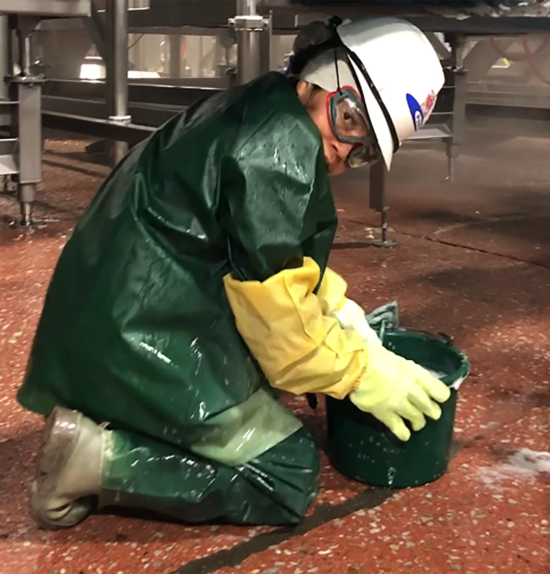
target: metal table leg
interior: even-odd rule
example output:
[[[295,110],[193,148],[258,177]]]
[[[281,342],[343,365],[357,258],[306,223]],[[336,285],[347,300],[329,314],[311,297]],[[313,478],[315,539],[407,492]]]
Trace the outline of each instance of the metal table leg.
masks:
[[[36,24],[35,21],[21,19],[18,23],[19,62],[21,71],[18,76],[9,77],[11,99],[19,103],[12,119],[18,139],[19,152],[18,157],[18,198],[21,210],[21,225],[30,226],[32,222],[32,205],[36,196],[36,188],[42,177],[42,147],[41,88],[44,81],[43,76],[32,76],[31,71],[31,59],[30,36]]]
[[[9,28],[8,20],[8,16],[0,16],[0,100],[9,100],[9,94],[8,85],[5,81],[5,78],[11,75],[12,71],[11,60],[11,44],[10,40],[11,36],[11,32]]]
[[[131,124],[131,117],[128,112],[128,0],[110,0],[106,5],[107,35],[108,54],[106,83],[107,91],[107,104],[110,112],[109,121],[118,124]],[[115,167],[128,153],[128,143],[115,141],[112,145],[112,163]]]
[[[0,130],[6,133],[6,137],[11,134],[11,120],[9,111],[11,107],[8,103],[10,99],[9,88],[9,84],[5,79],[9,77],[12,73],[11,34],[8,21],[8,16],[0,16]],[[13,177],[11,170],[3,168],[3,158],[0,157],[0,194],[6,194],[10,195],[16,191],[13,188]],[[3,139],[0,135],[0,140]]]
[[[386,179],[387,171],[382,161],[380,161],[370,167],[369,175],[370,183],[370,208],[378,211],[381,215],[381,238],[372,242],[373,246],[386,248],[395,247],[398,243],[394,240],[388,238],[388,207],[386,203]]]
[[[265,55],[266,51],[266,44],[262,42],[262,33],[271,33],[271,21],[270,17],[265,18],[257,13],[257,0],[237,0],[238,15],[228,22],[235,30],[237,42],[237,81],[240,85],[248,83],[266,71]]]
[[[169,74],[170,78],[181,78],[181,58],[182,34],[173,34],[169,36]]]
[[[456,163],[459,153],[460,144],[462,144],[465,124],[465,114],[467,91],[467,72],[464,66],[465,37],[458,35],[453,35],[449,41],[452,47],[451,58],[451,68],[453,72],[454,82],[453,108],[452,123],[452,135],[447,141],[447,147],[448,171],[446,180],[453,184],[455,180]]]

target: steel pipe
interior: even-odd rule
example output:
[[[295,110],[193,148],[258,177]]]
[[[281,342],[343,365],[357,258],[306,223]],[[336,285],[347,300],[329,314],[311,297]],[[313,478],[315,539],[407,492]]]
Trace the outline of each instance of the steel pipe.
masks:
[[[8,84],[4,79],[11,74],[12,70],[11,53],[11,33],[8,22],[8,16],[0,16],[0,100],[9,100],[9,89]]]
[[[108,59],[106,68],[107,76],[106,80],[107,88],[107,101],[109,112],[109,121],[113,123],[126,124],[131,123],[131,118],[128,114],[128,0],[110,0],[106,5]],[[119,141],[114,141],[112,151],[113,166],[117,164],[124,158],[128,151],[127,142]]]
[[[257,0],[237,0],[237,18],[235,18],[235,26],[237,42],[237,80],[239,84],[246,84],[261,75],[260,42],[260,37],[261,31],[253,30],[253,23],[256,18],[257,24],[261,24],[262,19],[257,13]]]

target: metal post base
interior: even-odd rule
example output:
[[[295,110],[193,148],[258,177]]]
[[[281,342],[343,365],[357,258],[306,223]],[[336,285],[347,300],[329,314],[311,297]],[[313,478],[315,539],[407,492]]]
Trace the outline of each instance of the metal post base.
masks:
[[[13,221],[10,223],[10,227],[27,228],[33,226],[32,213],[32,206],[36,193],[36,185],[34,184],[18,183],[17,187],[19,206],[20,204],[20,217],[19,221]]]
[[[455,184],[455,158],[448,156],[447,161],[447,175],[443,178],[443,183]]]
[[[388,239],[381,239],[377,240],[373,240],[371,244],[376,247],[381,248],[392,248],[397,246],[398,242],[394,240]]]
[[[52,218],[36,219],[32,218],[29,224],[25,225],[21,220],[13,220],[9,221],[8,226],[10,229],[27,230],[32,231],[46,228],[50,224],[54,223],[58,223],[62,220],[56,218]]]
[[[60,221],[59,219],[53,218],[45,218],[39,219],[33,218],[33,205],[36,194],[36,184],[33,183],[17,184],[18,199],[20,207],[20,220],[13,220],[9,222],[9,227],[17,229],[39,229],[43,228],[48,224]]]
[[[446,183],[455,184],[456,163],[458,158],[459,146],[453,140],[447,142],[447,174],[443,181]]]
[[[40,219],[32,217],[32,204],[28,203],[20,203],[21,213],[20,219],[9,221],[8,226],[12,229],[20,229],[33,230],[45,228],[48,224],[57,223],[62,220],[58,218],[40,218]]]
[[[31,217],[32,213],[32,206],[31,202],[21,202],[20,206],[21,212],[21,225],[26,227],[30,226],[32,221]]]
[[[381,239],[373,240],[371,243],[373,246],[381,248],[391,248],[397,246],[398,242],[394,240],[388,238],[388,233],[389,227],[388,223],[387,208],[384,208],[381,214],[382,218],[381,225]]]

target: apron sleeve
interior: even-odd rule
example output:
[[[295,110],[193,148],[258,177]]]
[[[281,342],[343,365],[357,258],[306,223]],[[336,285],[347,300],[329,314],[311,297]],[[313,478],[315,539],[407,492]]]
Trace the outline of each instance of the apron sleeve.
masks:
[[[238,330],[272,386],[298,394],[320,392],[339,398],[345,397],[358,383],[364,368],[364,354],[362,340],[354,331],[341,329],[336,319],[324,315],[323,308],[329,300],[337,298],[345,283],[336,280],[336,274],[328,273],[337,289],[321,289],[325,297],[316,296],[336,229],[336,216],[321,143],[318,134],[305,122],[290,121],[285,125],[285,115],[279,114],[277,123],[266,121],[222,166],[221,192],[225,200],[221,223],[226,232],[232,272],[224,278],[225,290],[235,318]]]
[[[222,197],[219,220],[226,235],[232,274],[235,279],[263,281],[283,270],[302,267],[304,256],[312,257],[324,271],[336,230],[337,220],[320,139],[315,127],[291,115],[275,114],[254,130],[254,134],[229,156],[224,158],[221,168],[220,192]]]
[[[320,299],[313,292],[319,280],[320,272],[318,265],[311,259],[306,257],[302,267],[285,270],[264,281],[239,281],[228,275],[224,279],[227,296],[235,317],[238,330],[272,386],[297,394],[320,392],[341,400],[357,387],[365,370],[365,348],[360,336],[356,331],[340,329],[337,319],[323,315]]]

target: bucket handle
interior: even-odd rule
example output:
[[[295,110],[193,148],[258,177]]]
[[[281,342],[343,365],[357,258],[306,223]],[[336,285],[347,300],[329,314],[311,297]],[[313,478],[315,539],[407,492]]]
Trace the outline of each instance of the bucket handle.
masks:
[[[404,331],[420,335],[423,335],[433,339],[434,338],[438,340],[444,344],[448,346],[453,346],[454,342],[453,338],[442,332],[432,333],[427,331],[405,327],[399,327],[395,330],[400,331]],[[385,336],[388,331],[387,327],[388,327],[386,318],[382,318],[380,322],[380,326],[378,334],[380,341],[384,341]]]

